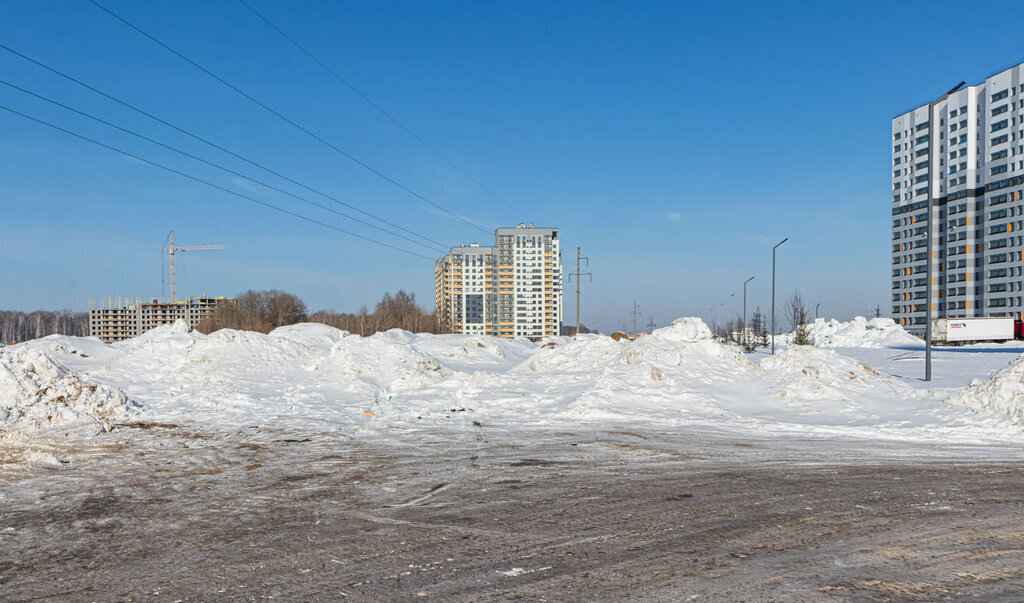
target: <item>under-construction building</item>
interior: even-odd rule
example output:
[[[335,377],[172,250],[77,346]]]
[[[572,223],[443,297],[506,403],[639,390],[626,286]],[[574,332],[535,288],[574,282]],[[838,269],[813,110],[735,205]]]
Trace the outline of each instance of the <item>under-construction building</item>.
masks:
[[[498,228],[495,232],[495,244],[491,248],[474,245],[455,247],[435,264],[436,314],[446,332],[483,334],[505,337],[527,337],[535,339],[559,334],[561,329],[562,303],[561,255],[557,229],[521,224],[512,228]]]
[[[174,302],[162,302],[153,298],[148,302],[142,302],[140,298],[106,298],[98,304],[90,299],[90,315],[89,319],[90,335],[108,343],[125,340],[139,335],[160,325],[172,324],[178,320],[183,320],[192,328],[215,310],[218,306],[235,302],[232,298],[202,296]]]

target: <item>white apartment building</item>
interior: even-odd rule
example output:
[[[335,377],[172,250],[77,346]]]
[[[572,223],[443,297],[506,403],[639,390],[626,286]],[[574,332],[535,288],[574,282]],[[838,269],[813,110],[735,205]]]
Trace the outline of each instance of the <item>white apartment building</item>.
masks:
[[[436,313],[447,331],[459,333],[476,333],[507,337],[527,337],[536,339],[561,333],[562,285],[561,256],[557,229],[521,224],[512,228],[500,228],[495,231],[495,244],[492,248],[473,245],[455,247],[435,264]]]
[[[930,303],[933,317],[1013,316],[1021,320],[1024,304],[1024,136],[1024,63],[995,74],[976,86],[960,86],[932,102],[892,119],[892,317],[912,332],[924,334],[926,312]],[[927,289],[930,280],[933,294],[929,300]]]

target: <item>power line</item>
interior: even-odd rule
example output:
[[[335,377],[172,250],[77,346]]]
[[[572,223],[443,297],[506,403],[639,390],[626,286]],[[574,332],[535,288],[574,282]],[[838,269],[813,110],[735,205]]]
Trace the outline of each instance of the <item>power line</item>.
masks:
[[[341,155],[402,190],[443,212],[467,224],[484,232],[490,231],[469,220],[447,209],[350,154],[255,98],[171,47],[94,0],[86,0],[129,27],[204,73],[265,110]]]
[[[282,179],[311,192],[392,227],[445,248],[444,244],[440,242],[400,226],[332,196],[295,180],[261,164],[193,133],[143,110],[129,103],[100,90],[86,83],[0,43],[0,48],[26,61],[31,63],[131,110],[196,140]]]
[[[445,249],[427,245],[409,237],[396,233],[323,205],[246,175],[158,141],[95,116],[0,79],[0,83],[21,92],[97,122],[181,155],[260,185],[327,211],[365,225],[376,230],[401,238],[418,245],[423,245],[438,251],[446,251]]]
[[[430,260],[435,259],[430,257],[357,234],[260,200],[177,170],[77,133],[2,105],[0,105],[0,109],[96,145],[188,179],[289,215],[369,242],[411,255]]]
[[[507,206],[513,208],[511,204],[446,157],[435,147],[416,134],[350,82],[343,77],[278,27],[244,0],[237,0],[244,6],[266,24],[350,90],[395,125],[482,190]]]

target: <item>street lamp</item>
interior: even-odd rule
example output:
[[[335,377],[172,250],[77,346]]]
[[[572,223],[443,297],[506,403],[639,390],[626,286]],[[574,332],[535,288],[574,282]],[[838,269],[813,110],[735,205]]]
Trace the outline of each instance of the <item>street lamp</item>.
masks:
[[[926,275],[925,344],[925,381],[931,381],[932,371],[931,355],[932,349],[932,326],[934,299],[933,300],[935,278],[933,274],[934,265],[933,234],[935,227],[935,218],[934,181],[930,179],[927,188],[926,263]],[[934,121],[935,105],[939,104],[951,94],[959,90],[965,85],[964,80],[939,98],[928,104],[928,122],[930,126]],[[929,141],[929,147],[934,148],[934,141]]]
[[[754,276],[752,276],[744,281],[743,282],[743,332],[746,333],[746,284],[747,284],[754,280]]]
[[[788,237],[787,237],[774,246],[772,250],[772,327],[772,355],[775,355],[775,343],[774,339],[776,330],[775,317],[775,259],[776,249],[788,240]]]
[[[819,312],[819,308],[821,304],[820,302],[816,304],[815,313],[815,319],[817,320]]]

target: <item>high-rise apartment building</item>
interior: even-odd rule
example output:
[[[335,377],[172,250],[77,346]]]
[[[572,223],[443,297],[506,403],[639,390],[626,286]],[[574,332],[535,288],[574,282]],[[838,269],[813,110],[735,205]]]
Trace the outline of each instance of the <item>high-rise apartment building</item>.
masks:
[[[938,99],[892,119],[892,310],[895,320],[914,333],[924,333],[926,312],[930,303],[933,317],[1013,316],[1020,319],[1024,310],[1024,237],[1024,63],[996,74],[977,85],[956,88]],[[932,297],[928,299],[929,280],[932,285]]]
[[[561,329],[562,295],[561,255],[557,229],[521,224],[515,227],[496,229],[493,247],[474,245],[455,247],[435,264],[436,313],[446,331],[458,333],[473,333],[507,337],[539,338],[559,334]]]

